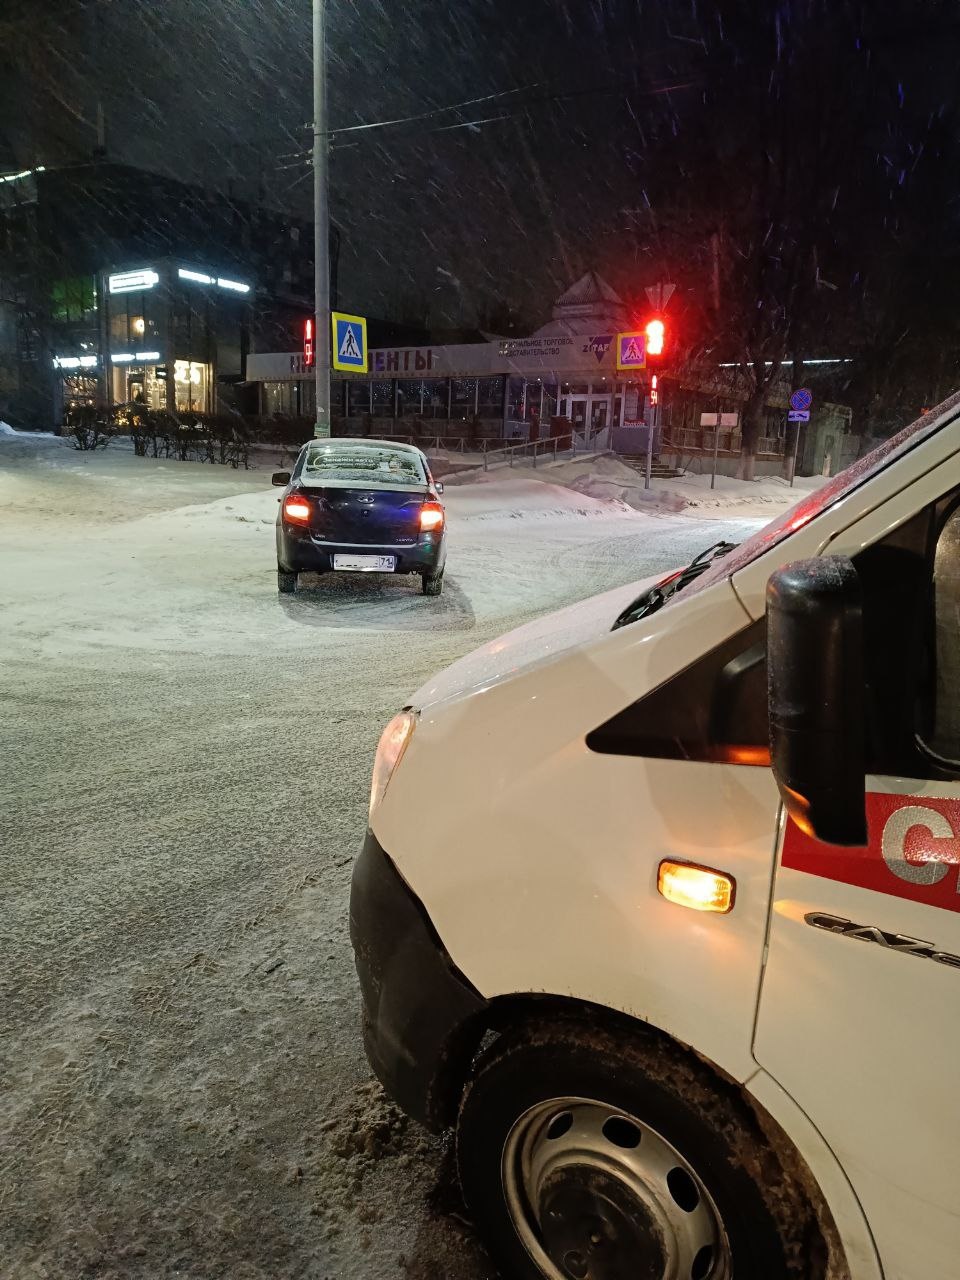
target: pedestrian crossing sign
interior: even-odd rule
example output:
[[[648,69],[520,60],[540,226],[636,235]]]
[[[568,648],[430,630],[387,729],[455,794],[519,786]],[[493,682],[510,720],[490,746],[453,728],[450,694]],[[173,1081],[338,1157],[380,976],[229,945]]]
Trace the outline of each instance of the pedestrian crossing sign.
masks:
[[[643,369],[646,365],[646,347],[645,334],[642,330],[617,334],[617,369],[621,371]]]
[[[335,370],[364,373],[368,372],[367,331],[365,318],[336,312],[331,312],[332,334],[332,365]]]

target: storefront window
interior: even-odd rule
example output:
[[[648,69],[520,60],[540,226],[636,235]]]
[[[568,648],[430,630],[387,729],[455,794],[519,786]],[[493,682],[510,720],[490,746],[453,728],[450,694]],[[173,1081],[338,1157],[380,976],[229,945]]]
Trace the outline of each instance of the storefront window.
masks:
[[[372,385],[372,413],[375,418],[392,418],[394,409],[394,384],[392,379],[388,380],[373,380]]]
[[[349,406],[349,416],[356,417],[367,415],[371,413],[371,382],[358,380],[349,382],[348,386]]]
[[[477,413],[480,418],[502,420],[503,412],[504,377],[500,376],[478,378],[477,383]]]
[[[263,387],[263,411],[266,416],[273,417],[296,416],[295,395],[296,384],[289,382],[264,382]]]
[[[123,365],[112,368],[112,398],[114,403],[121,404],[133,403],[155,409],[166,408],[166,371],[164,366]]]
[[[63,375],[63,402],[65,408],[94,405],[98,399],[98,379],[94,376],[79,374],[80,375]]]
[[[511,421],[522,421],[524,414],[524,391],[525,381],[522,377],[510,376],[508,383],[507,419]]]
[[[400,380],[397,384],[397,417],[412,416],[420,416],[422,412],[423,383],[419,380]]]
[[[442,419],[447,419],[448,401],[448,379],[434,379],[423,381],[424,399],[423,417]]]
[[[199,362],[183,360],[176,360],[174,367],[175,393],[177,411],[191,411],[202,412],[207,410],[210,384],[210,366]]]
[[[543,403],[542,414],[543,420],[548,422],[553,417],[559,416],[559,388],[557,383],[545,383],[543,386]]]
[[[477,378],[456,378],[451,380],[451,403],[450,418],[464,420],[474,415]]]
[[[541,418],[542,410],[543,385],[541,381],[528,381],[526,388],[525,403],[525,416],[528,421]]]

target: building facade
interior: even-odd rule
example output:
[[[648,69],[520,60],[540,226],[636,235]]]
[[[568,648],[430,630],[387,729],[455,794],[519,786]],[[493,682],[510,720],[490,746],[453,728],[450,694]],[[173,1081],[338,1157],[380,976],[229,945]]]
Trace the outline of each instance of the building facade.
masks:
[[[134,398],[159,407],[218,410],[243,404],[244,359],[248,350],[295,343],[313,303],[313,225],[277,211],[130,167],[101,161],[52,170],[39,169],[0,176],[0,416],[26,426],[55,426],[70,403],[118,404]],[[339,233],[331,229],[331,296],[337,293]]]
[[[550,321],[527,338],[504,338],[490,335],[478,342],[439,345],[387,346],[371,349],[369,374],[334,376],[331,389],[334,421],[343,428],[352,420],[371,419],[383,433],[404,433],[416,422],[435,426],[438,435],[472,424],[487,437],[532,438],[547,432],[551,418],[567,418],[578,432],[592,437],[616,429],[643,428],[650,418],[650,369],[626,375],[616,370],[616,335],[632,327],[627,308],[612,288],[595,273],[586,273],[553,306]],[[264,416],[312,416],[314,403],[313,383],[299,352],[253,353],[247,359],[246,378],[257,386],[259,409]]]

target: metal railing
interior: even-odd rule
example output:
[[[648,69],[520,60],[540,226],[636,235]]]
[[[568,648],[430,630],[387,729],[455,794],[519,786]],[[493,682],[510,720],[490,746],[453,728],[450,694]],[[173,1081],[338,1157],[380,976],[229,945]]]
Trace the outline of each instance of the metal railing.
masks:
[[[707,429],[681,428],[672,430],[662,440],[661,451],[668,451],[694,454],[699,453],[740,454],[742,446],[741,432],[737,429],[716,431]],[[784,449],[784,439],[780,437],[762,437],[758,440],[757,449],[758,454],[782,456]]]
[[[449,452],[472,453],[484,453],[501,447],[501,437],[482,437],[471,440],[462,436],[429,436],[385,433],[368,438],[390,442],[412,444],[425,451],[431,449],[443,449]]]
[[[576,454],[576,438],[572,436],[561,436],[485,450],[483,457],[483,470],[489,470],[491,463],[495,464],[505,462],[512,467],[516,458],[531,457],[535,468],[541,453],[552,456],[552,460],[556,461],[560,453]]]

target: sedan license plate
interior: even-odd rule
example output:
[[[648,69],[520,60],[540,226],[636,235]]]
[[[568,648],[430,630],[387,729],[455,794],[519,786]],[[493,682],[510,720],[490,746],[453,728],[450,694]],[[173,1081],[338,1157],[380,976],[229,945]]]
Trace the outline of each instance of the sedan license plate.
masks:
[[[391,555],[359,555],[333,554],[333,566],[335,570],[346,571],[371,572],[394,572],[396,563],[396,557]]]

